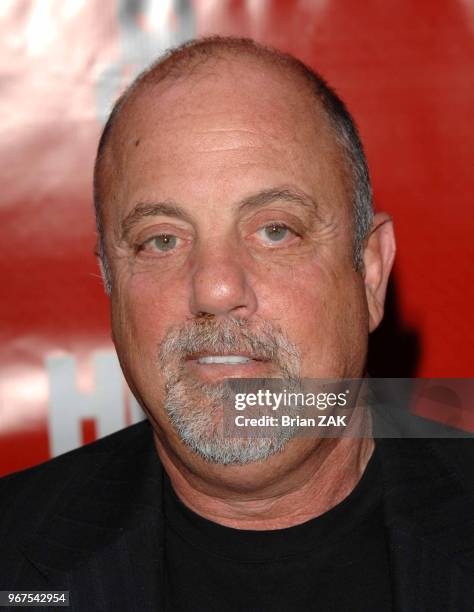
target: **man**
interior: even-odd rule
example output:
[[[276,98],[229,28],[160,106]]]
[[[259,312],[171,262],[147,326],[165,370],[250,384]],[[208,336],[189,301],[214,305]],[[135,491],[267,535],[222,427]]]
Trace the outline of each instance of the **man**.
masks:
[[[354,125],[345,107],[323,80],[294,58],[244,40],[215,38],[195,41],[169,54],[140,76],[116,104],[100,142],[95,171],[95,196],[101,265],[110,298],[113,338],[127,382],[148,416],[148,421],[2,482],[1,589],[69,589],[72,610],[472,610],[472,483],[462,483],[460,440],[450,454],[430,441],[374,441],[369,437],[309,438],[278,430],[269,438],[232,438],[224,435],[222,407],[226,397],[225,378],[358,378],[364,376],[368,334],[380,323],[395,247],[391,218],[382,213],[373,215],[366,162]]]

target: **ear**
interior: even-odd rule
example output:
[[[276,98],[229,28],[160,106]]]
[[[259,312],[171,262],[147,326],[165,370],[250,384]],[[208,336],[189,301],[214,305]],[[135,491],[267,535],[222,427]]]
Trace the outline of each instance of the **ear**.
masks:
[[[396,246],[393,225],[390,216],[385,213],[377,213],[374,217],[373,225],[365,246],[363,258],[364,262],[364,279],[366,296],[369,313],[369,332],[375,330],[382,320],[388,279],[392,268],[396,250]]]

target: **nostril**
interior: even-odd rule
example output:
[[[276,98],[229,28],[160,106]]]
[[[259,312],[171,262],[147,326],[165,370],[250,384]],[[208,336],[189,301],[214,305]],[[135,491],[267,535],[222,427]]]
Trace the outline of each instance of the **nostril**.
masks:
[[[199,311],[196,316],[201,319],[211,319],[215,317],[216,316],[212,313],[207,312],[203,311]]]

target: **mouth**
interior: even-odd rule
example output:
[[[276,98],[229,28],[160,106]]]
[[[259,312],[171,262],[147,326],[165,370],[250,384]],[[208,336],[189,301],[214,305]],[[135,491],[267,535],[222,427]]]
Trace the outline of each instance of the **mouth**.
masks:
[[[245,364],[251,362],[255,362],[268,361],[258,356],[243,352],[229,353],[222,353],[200,352],[198,353],[189,354],[186,359],[188,361],[193,361],[202,365],[210,365],[214,364],[225,365],[236,365]]]
[[[254,360],[251,358],[246,356],[240,355],[210,355],[206,356],[203,356],[196,358],[197,363],[203,365],[215,364],[226,365],[246,364]]]
[[[206,378],[218,378],[233,377],[237,376],[242,377],[257,375],[260,371],[262,366],[268,364],[268,360],[253,355],[241,353],[232,353],[226,354],[205,352],[187,355],[186,363]]]

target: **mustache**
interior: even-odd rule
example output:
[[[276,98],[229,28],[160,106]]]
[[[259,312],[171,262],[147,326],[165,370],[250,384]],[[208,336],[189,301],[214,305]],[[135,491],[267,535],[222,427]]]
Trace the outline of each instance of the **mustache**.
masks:
[[[293,377],[298,375],[295,370],[299,370],[299,356],[296,346],[291,343],[279,326],[264,320],[252,324],[248,321],[243,319],[228,318],[220,320],[203,319],[184,326],[171,328],[160,345],[159,356],[160,363],[163,367],[177,361],[184,361],[189,355],[205,352],[246,354],[255,359],[277,362],[281,369]]]

